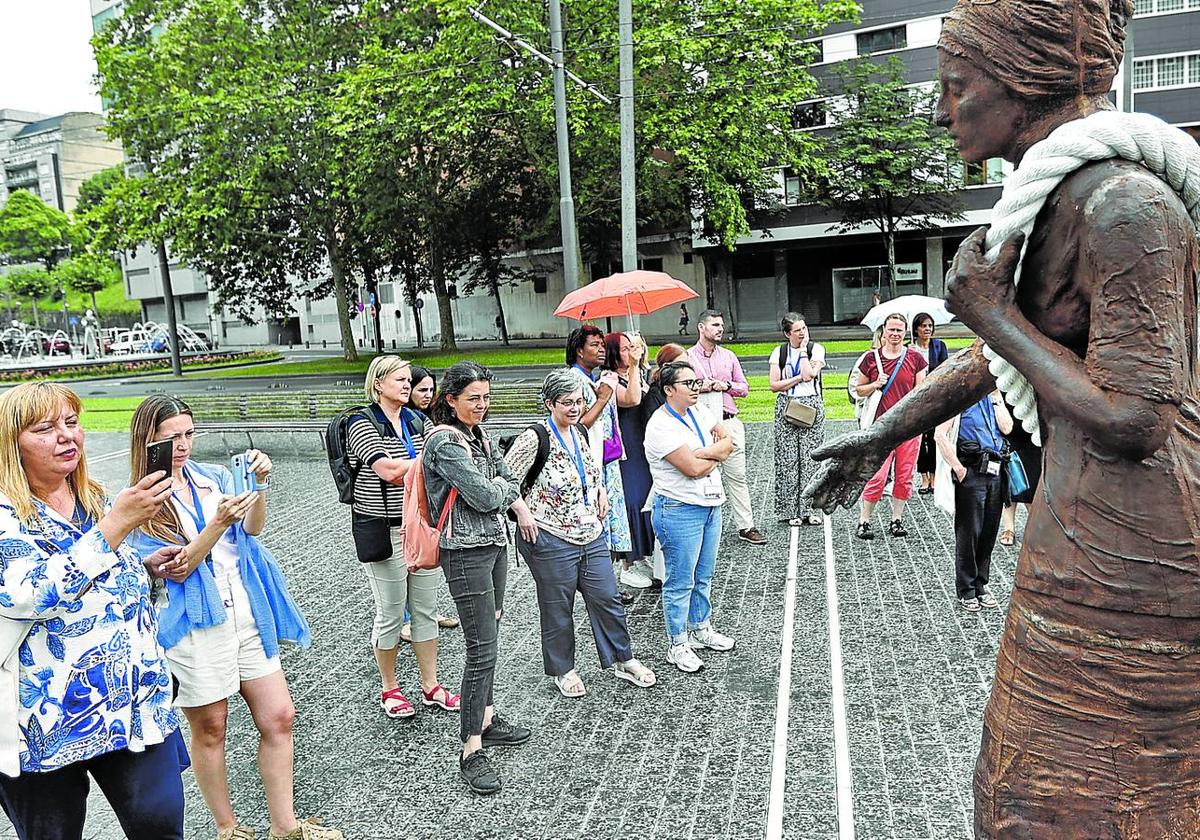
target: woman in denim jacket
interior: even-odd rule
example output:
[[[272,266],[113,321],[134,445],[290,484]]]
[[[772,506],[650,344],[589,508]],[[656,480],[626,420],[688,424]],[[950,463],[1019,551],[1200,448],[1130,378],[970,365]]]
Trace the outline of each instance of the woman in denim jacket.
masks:
[[[447,369],[430,413],[436,427],[428,433],[422,459],[430,512],[441,512],[452,487],[459,493],[440,539],[440,560],[450,592],[456,603],[466,643],[466,660],[460,698],[460,734],[464,745],[459,768],[465,782],[475,793],[490,794],[499,791],[502,783],[481,747],[517,745],[529,739],[531,730],[506,722],[493,712],[493,688],[498,629],[507,575],[508,528],[505,513],[508,509],[527,510],[518,497],[519,483],[512,477],[498,449],[493,449],[481,424],[489,408],[492,373],[479,364],[465,360]]]

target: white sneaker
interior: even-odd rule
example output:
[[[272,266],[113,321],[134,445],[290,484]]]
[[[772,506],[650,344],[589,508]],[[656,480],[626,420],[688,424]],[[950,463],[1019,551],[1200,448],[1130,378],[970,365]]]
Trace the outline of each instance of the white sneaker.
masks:
[[[716,631],[710,626],[696,630],[689,631],[689,646],[696,649],[705,648],[717,651],[729,651],[734,649],[736,645],[735,640]]]
[[[647,559],[643,558],[633,562],[633,568],[638,570],[643,573],[646,577],[652,581],[654,580],[654,570],[652,565]]]
[[[620,574],[620,582],[626,586],[636,589],[649,589],[653,584],[653,580],[640,565],[635,564],[627,568],[623,568]]]
[[[675,665],[680,670],[687,673],[694,673],[704,668],[704,663],[695,653],[689,644],[672,644],[669,648],[667,656],[668,661]]]

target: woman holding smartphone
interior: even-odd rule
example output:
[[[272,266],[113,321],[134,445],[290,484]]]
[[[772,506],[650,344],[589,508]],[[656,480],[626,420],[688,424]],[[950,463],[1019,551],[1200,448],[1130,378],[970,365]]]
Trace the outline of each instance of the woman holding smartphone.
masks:
[[[293,809],[293,726],[295,711],[278,655],[280,642],[289,641],[306,647],[311,643],[308,625],[292,599],[276,562],[257,538],[267,523],[265,493],[248,491],[233,496],[233,476],[225,466],[191,461],[195,422],[185,402],[167,395],[152,395],[137,406],[131,424],[131,480],[144,474],[149,443],[173,440],[171,500],[129,537],[144,557],[162,546],[183,546],[177,557],[154,570],[165,578],[165,596],[158,599],[159,638],[179,687],[176,704],[184,710],[192,733],[191,747],[196,780],[216,823],[218,840],[253,840],[256,832],[236,819],[228,790],[225,750],[228,697],[241,693],[260,733],[259,762],[270,820],[271,840],[341,840],[343,833],[310,820],[298,821]],[[262,451],[246,452],[247,466],[260,484],[266,483],[273,465]]]

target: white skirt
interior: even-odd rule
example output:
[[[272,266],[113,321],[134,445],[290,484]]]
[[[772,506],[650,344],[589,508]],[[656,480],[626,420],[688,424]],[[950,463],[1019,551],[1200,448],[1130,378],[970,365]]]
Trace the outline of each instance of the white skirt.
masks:
[[[176,705],[187,708],[209,705],[237,694],[241,683],[270,675],[282,669],[278,656],[267,657],[251,611],[248,595],[240,577],[236,574],[218,577],[217,586],[225,605],[226,621],[213,627],[194,630],[165,653],[171,672],[180,682]]]

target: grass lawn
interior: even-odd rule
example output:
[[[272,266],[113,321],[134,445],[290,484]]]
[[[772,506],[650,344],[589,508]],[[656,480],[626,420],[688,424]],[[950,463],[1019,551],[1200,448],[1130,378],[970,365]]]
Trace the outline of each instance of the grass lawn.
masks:
[[[558,348],[466,349],[456,353],[429,352],[413,353],[398,351],[406,358],[440,372],[458,360],[470,359],[491,367],[510,367],[526,365],[546,365],[564,363],[563,350]],[[340,358],[332,358],[254,366],[207,373],[205,377],[285,376],[314,374],[365,373],[372,357],[365,354],[356,362],[347,362]],[[774,342],[734,344],[725,345],[742,358],[762,359],[780,345]],[[842,340],[823,343],[829,353],[860,353],[869,349],[870,341],[865,340]],[[971,345],[971,338],[946,339],[949,349],[956,350]],[[651,347],[651,359],[658,348]]]
[[[81,417],[85,430],[99,432],[128,431],[134,408],[142,401],[140,397],[92,397],[84,400],[84,411]],[[776,395],[770,392],[766,375],[749,376],[750,390],[749,396],[739,401],[741,416],[745,422],[767,421],[773,421]],[[845,390],[847,373],[831,373],[824,376],[826,414],[828,419],[853,419],[853,412]]]

